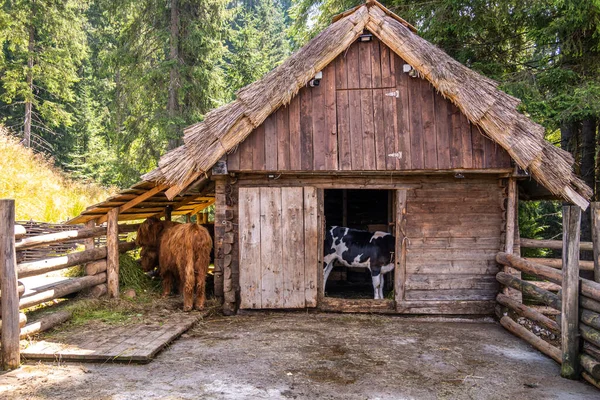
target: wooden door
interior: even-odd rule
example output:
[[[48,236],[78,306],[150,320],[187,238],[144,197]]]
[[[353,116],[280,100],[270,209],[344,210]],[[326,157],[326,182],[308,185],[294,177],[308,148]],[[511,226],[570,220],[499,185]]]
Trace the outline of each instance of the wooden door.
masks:
[[[317,307],[318,237],[318,203],[317,189],[313,187],[240,187],[239,192],[240,292],[242,309],[271,309]]]

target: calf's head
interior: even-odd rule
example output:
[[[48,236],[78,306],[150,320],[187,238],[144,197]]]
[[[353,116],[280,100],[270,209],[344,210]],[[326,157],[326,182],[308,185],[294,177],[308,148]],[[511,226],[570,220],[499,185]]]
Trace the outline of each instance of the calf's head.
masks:
[[[153,248],[143,247],[140,253],[140,257],[141,267],[143,271],[148,272],[152,271],[156,267],[158,267],[158,253],[156,249]]]
[[[150,247],[157,248],[159,244],[160,234],[164,227],[164,223],[154,216],[145,220],[139,227],[137,231],[136,244],[143,247]]]

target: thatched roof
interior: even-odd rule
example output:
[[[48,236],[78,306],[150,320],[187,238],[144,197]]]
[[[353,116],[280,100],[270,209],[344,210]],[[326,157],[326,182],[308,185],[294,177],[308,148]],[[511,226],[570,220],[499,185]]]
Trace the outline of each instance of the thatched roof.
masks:
[[[222,156],[231,151],[272,113],[289,102],[308,81],[347,48],[366,28],[414,68],[444,96],[453,103],[492,140],[505,149],[521,168],[527,171],[539,182],[554,194],[585,209],[592,192],[572,171],[573,157],[569,154],[544,140],[544,128],[517,111],[519,100],[498,89],[496,82],[469,69],[453,59],[440,49],[418,36],[412,26],[374,0],[370,0],[365,4],[337,16],[331,25],[262,79],[240,90],[235,101],[208,113],[204,121],[184,129],[184,145],[165,154],[159,162],[159,167],[146,175],[142,179],[176,186],[166,192],[168,196],[177,194],[202,177]]]

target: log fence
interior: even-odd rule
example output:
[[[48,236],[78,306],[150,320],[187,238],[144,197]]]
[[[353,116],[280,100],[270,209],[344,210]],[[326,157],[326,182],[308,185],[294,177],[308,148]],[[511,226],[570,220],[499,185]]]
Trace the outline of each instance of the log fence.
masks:
[[[14,223],[14,200],[0,200],[0,302],[2,306],[0,317],[1,346],[0,353],[3,370],[17,368],[20,362],[19,339],[51,328],[69,319],[71,314],[64,311],[53,312],[32,323],[27,323],[26,309],[86,290],[92,298],[107,295],[118,297],[118,260],[119,254],[136,248],[135,242],[125,242],[126,234],[137,231],[139,225],[135,224],[118,225],[116,216],[108,220],[108,227],[89,225],[84,226],[70,226],[70,230],[60,226],[27,222],[25,226]],[[42,275],[50,272],[63,270],[76,266],[83,266],[86,275],[67,279],[50,285],[33,288],[28,287],[18,280]],[[32,236],[27,227],[36,226],[35,233],[44,233]],[[84,250],[76,251],[82,245],[86,245]],[[36,258],[31,254],[41,256]]]
[[[516,301],[512,298],[500,292],[497,297],[498,306],[496,310],[502,326],[560,364],[562,377],[573,379],[582,378],[600,389],[600,287],[597,264],[600,234],[600,224],[593,223],[593,242],[579,242],[581,213],[579,207],[565,206],[563,210],[563,241],[520,238],[520,247],[562,249],[562,259],[525,258],[505,252],[498,253],[495,260],[501,265],[515,269],[537,280],[529,281],[500,271],[495,278],[504,286],[520,291],[530,302],[543,305],[545,309],[542,313],[537,306]],[[560,337],[560,346],[556,345],[539,337],[513,319],[513,316],[526,319]],[[580,251],[594,251],[595,262],[584,262],[580,260]],[[579,275],[581,271],[594,271],[594,279],[587,279]],[[592,213],[600,214],[598,203],[593,203]],[[600,220],[597,216],[592,215],[592,221]],[[548,308],[555,312],[547,312]]]

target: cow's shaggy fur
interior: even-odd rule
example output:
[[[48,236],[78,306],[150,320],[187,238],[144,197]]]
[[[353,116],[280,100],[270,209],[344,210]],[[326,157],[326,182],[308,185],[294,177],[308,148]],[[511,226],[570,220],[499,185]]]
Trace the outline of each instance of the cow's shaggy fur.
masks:
[[[205,282],[210,260],[210,255],[213,244],[211,237],[207,229],[200,225],[190,223],[182,224],[169,221],[162,221],[153,217],[147,219],[138,229],[136,243],[142,247],[141,256],[142,269],[149,271],[158,266],[159,274],[162,278],[163,296],[168,296],[174,284],[180,283],[183,294],[183,311],[189,311],[193,308],[199,310],[204,308],[205,298]],[[196,296],[194,301],[194,289]]]

